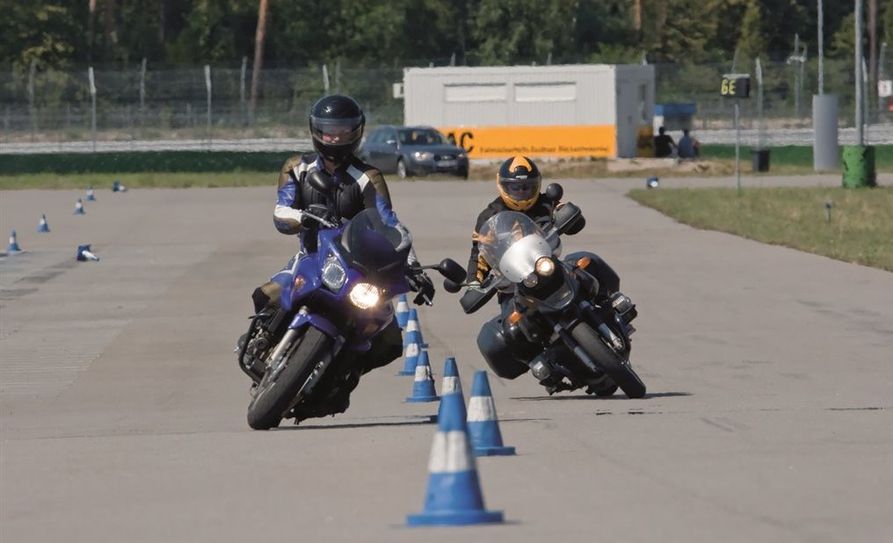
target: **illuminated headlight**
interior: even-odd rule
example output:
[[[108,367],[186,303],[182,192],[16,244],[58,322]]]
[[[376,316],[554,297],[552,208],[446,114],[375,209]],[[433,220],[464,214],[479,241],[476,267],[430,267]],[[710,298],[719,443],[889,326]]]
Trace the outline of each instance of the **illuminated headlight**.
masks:
[[[326,259],[322,269],[322,283],[331,290],[337,291],[344,285],[346,278],[346,274],[344,269],[333,254]]]
[[[350,291],[349,296],[351,302],[357,307],[361,309],[368,309],[378,304],[380,297],[380,290],[375,286],[368,283],[363,283],[361,282],[354,285]]]
[[[536,273],[532,273],[526,277],[523,281],[524,286],[528,288],[534,288],[538,283],[539,279]]]
[[[555,265],[553,261],[550,257],[541,257],[536,261],[535,265],[535,269],[536,273],[542,276],[551,276],[555,269]]]
[[[433,153],[424,151],[417,151],[413,153],[415,159],[423,161],[432,160],[433,158]]]

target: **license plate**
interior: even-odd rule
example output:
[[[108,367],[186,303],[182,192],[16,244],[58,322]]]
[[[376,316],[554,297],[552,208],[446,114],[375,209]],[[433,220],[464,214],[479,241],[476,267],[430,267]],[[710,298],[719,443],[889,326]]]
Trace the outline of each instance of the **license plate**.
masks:
[[[441,160],[436,162],[436,165],[441,168],[454,167],[457,165],[457,160]]]

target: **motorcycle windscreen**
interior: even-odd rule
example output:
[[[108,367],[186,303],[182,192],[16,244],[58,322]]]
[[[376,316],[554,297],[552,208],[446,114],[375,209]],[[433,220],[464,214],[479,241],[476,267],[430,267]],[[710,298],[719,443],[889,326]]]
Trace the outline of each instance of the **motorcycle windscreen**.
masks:
[[[400,250],[396,249],[401,240],[400,232],[384,224],[376,209],[366,209],[352,218],[341,234],[341,245],[344,250],[343,255],[350,265],[363,273],[366,278],[375,283],[384,286],[396,283],[404,277],[404,268],[409,249],[408,247]]]
[[[479,246],[481,255],[491,267],[500,273],[513,283],[521,282],[534,271],[537,259],[553,254],[541,228],[525,214],[512,211],[504,211],[496,214],[485,223],[476,236]]]

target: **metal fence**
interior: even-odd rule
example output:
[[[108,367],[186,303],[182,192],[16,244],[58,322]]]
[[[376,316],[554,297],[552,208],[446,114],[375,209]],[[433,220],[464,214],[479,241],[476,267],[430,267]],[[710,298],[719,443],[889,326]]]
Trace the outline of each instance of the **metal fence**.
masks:
[[[363,105],[369,124],[403,123],[403,100],[394,97],[392,84],[402,82],[402,67],[375,68],[328,65],[266,68],[260,73],[258,98],[252,115],[250,108],[251,67],[246,61],[240,66],[219,67],[155,68],[142,64],[130,69],[82,69],[63,71],[32,66],[30,70],[0,72],[0,122],[4,147],[27,148],[27,144],[160,141],[165,140],[189,140],[209,148],[217,141],[263,141],[270,138],[297,139],[307,138],[306,115],[312,102],[328,91],[350,94]],[[754,77],[751,98],[741,102],[742,128],[755,130],[761,123],[767,134],[811,128],[811,97],[817,90],[816,63],[796,61],[762,63],[762,100],[758,99],[759,85]],[[674,65],[656,64],[656,102],[696,102],[698,110],[694,123],[702,141],[709,142],[711,131],[722,132],[732,127],[732,104],[718,93],[721,74],[732,71],[730,64]],[[825,92],[839,95],[841,127],[853,126],[854,80],[851,60],[825,60]],[[884,128],[867,133],[887,133],[893,114],[871,93],[865,93],[868,121]],[[891,66],[880,66],[882,79],[893,73]],[[755,66],[738,66],[737,71],[755,74]]]

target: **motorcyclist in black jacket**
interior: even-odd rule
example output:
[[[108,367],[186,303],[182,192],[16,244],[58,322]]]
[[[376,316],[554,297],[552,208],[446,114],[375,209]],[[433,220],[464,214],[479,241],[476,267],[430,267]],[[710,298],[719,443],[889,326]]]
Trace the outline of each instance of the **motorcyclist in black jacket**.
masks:
[[[301,250],[294,258],[317,249],[318,222],[303,216],[309,205],[325,203],[327,196],[313,189],[306,178],[309,173],[318,170],[332,177],[337,186],[333,203],[340,218],[349,219],[367,208],[376,209],[386,225],[396,228],[403,237],[398,250],[410,246],[407,278],[412,289],[418,293],[414,302],[430,304],[434,294],[433,283],[419,265],[411,248],[412,238],[407,228],[401,224],[393,210],[387,185],[380,171],[357,158],[354,154],[361,141],[365,123],[365,117],[358,103],[348,96],[331,95],[320,99],[312,106],[309,118],[309,126],[315,152],[291,157],[285,161],[279,175],[276,204],[273,212],[274,225],[280,233],[300,236]],[[364,355],[362,373],[388,364],[402,355],[402,335],[396,320],[392,321],[373,341],[371,350]],[[281,288],[275,281],[269,281],[255,290],[252,296],[256,313],[274,313],[278,308]],[[324,406],[322,412],[308,415],[319,416],[343,412],[349,406],[349,389],[339,397],[334,398]],[[350,389],[357,385],[358,377]]]
[[[472,244],[467,271],[467,283],[470,288],[478,288],[490,272],[490,266],[480,254],[477,238],[482,227],[494,215],[503,211],[517,211],[525,214],[545,230],[552,224],[554,211],[563,204],[553,201],[540,191],[542,179],[539,169],[533,161],[521,155],[516,155],[503,162],[497,175],[497,187],[499,195],[479,214],[472,238]],[[515,357],[501,356],[498,351],[509,348],[524,351],[527,346],[520,345],[508,346],[499,337],[503,319],[512,312],[511,295],[500,292],[497,298],[501,306],[501,315],[486,323],[480,332],[479,345],[488,345],[494,349],[487,358],[496,374],[504,378],[513,379],[526,372],[528,368],[517,363]],[[582,252],[567,256],[587,256],[591,263],[584,269],[598,279],[599,287],[596,297],[597,303],[606,300],[610,295],[619,291],[619,276],[606,262],[592,252]],[[577,234],[586,225],[582,217],[566,235]],[[504,363],[497,362],[504,359]]]

